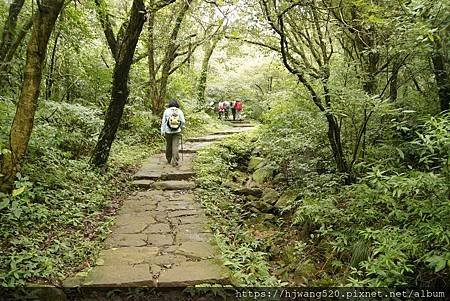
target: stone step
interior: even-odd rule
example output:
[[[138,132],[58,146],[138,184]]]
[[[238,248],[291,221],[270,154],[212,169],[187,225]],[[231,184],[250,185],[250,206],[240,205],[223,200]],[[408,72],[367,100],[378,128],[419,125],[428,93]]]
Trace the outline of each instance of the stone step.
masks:
[[[175,171],[171,173],[157,173],[159,172],[150,173],[143,175],[137,175],[133,177],[136,181],[136,182],[140,180],[150,180],[154,181],[161,180],[165,181],[178,180],[186,180],[190,179],[195,176],[195,174],[191,169],[190,171],[186,170],[185,171],[181,170],[179,171]],[[138,183],[145,183],[144,186],[149,182],[141,181]],[[139,184],[136,186],[140,186]]]
[[[146,161],[140,169],[134,176],[135,183],[133,183],[139,187],[142,186],[146,187],[150,184],[148,180],[154,181],[159,180],[187,180],[191,178],[195,175],[192,169],[192,164],[193,154],[184,154],[180,160],[180,165],[175,167],[168,164],[164,154],[159,154],[153,156]],[[147,180],[145,181],[139,181],[141,180]]]
[[[233,123],[232,126],[236,128],[247,127],[245,128],[253,127],[256,125],[250,124],[239,124]]]
[[[194,182],[181,180],[180,181],[174,180],[170,180],[166,181],[162,181],[154,182],[151,187],[157,189],[162,190],[187,190],[194,189],[196,186]]]
[[[223,135],[210,135],[198,137],[189,138],[186,142],[212,142],[225,138],[225,135],[221,134]]]
[[[253,126],[252,124],[252,127],[246,126],[248,127],[233,126],[233,124],[230,128],[218,131],[210,134],[211,135],[217,135],[224,136],[241,133],[244,132],[246,132],[252,129]]]
[[[132,183],[132,185],[138,187],[136,188],[146,189],[151,188],[153,183],[155,182],[154,180],[144,179],[140,179],[138,180],[134,180]]]
[[[206,142],[188,142],[184,145],[180,151],[183,153],[195,153],[199,150],[206,147],[210,146],[213,142],[208,141]]]
[[[159,265],[137,261],[142,263],[133,264],[119,263],[108,265],[98,265],[79,283],[84,287],[181,287],[192,286],[202,284],[228,284],[229,280],[226,269],[211,260],[187,261],[181,259],[173,265],[165,265],[161,268]],[[68,286],[69,281],[66,280],[65,284]],[[167,261],[170,258],[162,260]]]
[[[185,154],[194,154],[200,149],[211,145],[214,141],[194,142],[190,142],[190,141],[183,144],[183,147],[180,146],[180,148],[179,152]],[[161,152],[164,152],[166,150],[161,150]]]
[[[106,287],[127,287],[156,286],[148,264],[141,263],[143,264],[129,265],[116,265],[96,266],[88,275],[81,285],[85,286]]]
[[[225,284],[229,283],[227,274],[224,268],[214,262],[207,260],[203,260],[199,261],[188,261],[184,262],[179,265],[161,272],[157,281],[159,287],[180,287],[191,286],[204,283]]]
[[[131,183],[135,186],[141,189],[148,189],[171,190],[188,190],[193,189],[196,187],[195,183],[190,181],[184,180],[158,180],[158,181],[147,179],[138,179],[140,180],[135,180]],[[196,174],[192,171],[192,175]]]

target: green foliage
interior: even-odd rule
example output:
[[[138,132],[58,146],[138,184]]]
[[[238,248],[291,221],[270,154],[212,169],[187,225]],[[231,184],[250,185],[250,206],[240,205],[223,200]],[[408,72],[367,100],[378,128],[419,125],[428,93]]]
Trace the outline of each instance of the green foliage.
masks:
[[[248,155],[251,151],[251,141],[243,135],[240,135],[221,144],[199,152],[195,162],[195,170],[198,176],[197,181],[200,187],[198,196],[204,206],[207,213],[215,221],[210,225],[214,231],[217,244],[221,252],[223,262],[231,271],[233,275],[233,280],[236,285],[261,286],[270,286],[277,285],[278,281],[269,272],[267,261],[268,255],[260,241],[251,234],[244,224],[245,216],[243,207],[233,194],[221,187],[221,183],[232,174],[232,171],[241,166],[238,162],[242,156]]]
[[[89,171],[88,163],[78,162],[70,162],[66,158],[65,163],[60,162],[46,163],[53,166],[43,170],[44,165],[34,166],[35,170],[30,170],[31,166],[26,166],[25,172],[36,178],[36,183],[31,182],[27,177],[19,178],[11,195],[5,195],[1,196],[0,235],[2,243],[0,247],[2,251],[0,257],[0,281],[2,285],[7,286],[24,285],[27,281],[45,279],[56,280],[75,268],[79,267],[80,263],[87,261],[100,247],[98,239],[105,238],[108,230],[108,220],[103,213],[108,200],[105,196],[114,191],[114,186],[106,185],[107,177],[100,176],[93,171]],[[59,170],[54,166],[58,164]],[[91,240],[94,236],[97,240]]]
[[[448,49],[448,1],[415,0],[399,3],[392,1],[344,0],[333,11],[317,2],[318,8],[329,16],[327,50],[333,48],[330,63],[324,66],[313,60],[319,58],[307,45],[301,48],[310,64],[301,70],[322,99],[328,92],[332,102],[327,112],[321,112],[311,100],[311,96],[284,67],[277,54],[233,39],[222,40],[211,59],[207,87],[207,100],[244,100],[244,114],[263,122],[255,136],[240,135],[200,152],[196,160],[200,199],[214,221],[212,225],[224,262],[233,272],[236,285],[280,285],[274,274],[297,284],[375,286],[414,285],[443,285],[448,278],[450,262],[449,243],[450,122],[448,113],[429,117],[439,111],[438,91],[429,54]],[[111,215],[116,207],[113,196],[127,187],[128,176],[139,160],[160,149],[163,141],[159,134],[160,117],[149,113],[147,62],[145,58],[133,63],[129,80],[130,94],[111,154],[108,169],[101,173],[90,168],[88,161],[103,123],[102,119],[110,99],[111,77],[114,61],[105,42],[100,22],[94,16],[95,2],[69,2],[60,18],[49,42],[47,62],[41,86],[42,95],[25,161],[11,194],[0,194],[0,285],[11,286],[41,281],[54,282],[88,264],[108,231]],[[166,96],[180,100],[187,119],[184,138],[224,126],[216,118],[195,110],[197,66],[203,54],[195,52],[188,62],[170,75]],[[260,170],[262,188],[271,188],[277,195],[287,191],[295,191],[286,202],[264,216],[249,209],[254,201],[230,193],[229,182],[243,174],[244,181],[250,182],[247,167],[250,158],[258,158],[251,171]],[[0,157],[7,152],[8,136],[22,82],[26,47],[22,44],[13,58],[0,91]],[[253,7],[245,5],[236,10],[237,24],[230,24],[230,37],[241,37],[278,48],[275,37],[267,28],[264,15]],[[336,174],[328,141],[325,113],[332,113],[338,122],[346,159],[354,164],[354,182],[346,187],[341,176]],[[181,27],[174,67],[184,60],[183,52],[194,50],[192,42],[202,40],[196,29],[211,27],[205,13],[210,10],[195,9],[188,13]],[[175,5],[158,12],[156,27],[156,59],[160,60],[168,41],[167,26],[175,21]],[[130,3],[106,2],[110,14],[123,16]],[[36,8],[28,0],[18,19],[18,30]],[[281,7],[291,7],[285,15],[298,16],[299,6],[281,0]],[[5,24],[9,4],[0,1],[0,24]],[[144,35],[137,47],[135,59],[147,52]],[[372,95],[362,89],[372,74],[374,87]],[[322,73],[330,71],[327,89],[323,89]],[[312,30],[310,20],[304,19],[300,25]],[[118,37],[120,21],[112,27]],[[365,129],[363,116],[370,117]],[[335,25],[343,23],[350,25],[345,28]],[[340,14],[346,21],[335,20]],[[358,35],[346,30],[351,27]]]
[[[431,157],[435,170],[422,171],[402,168],[386,170],[386,166],[376,165],[356,184],[341,188],[339,192],[299,200],[294,221],[297,225],[308,221],[312,222],[313,230],[310,239],[311,244],[320,239],[320,248],[322,252],[335,254],[350,263],[355,261],[355,257],[361,257],[353,246],[363,242],[367,246],[368,258],[358,263],[347,280],[354,285],[386,286],[399,285],[437,285],[447,277],[449,270],[447,261],[450,244],[450,219],[448,177],[443,170],[448,163],[447,145],[441,141],[448,141],[442,128],[448,127],[448,120],[443,117],[438,123],[434,117],[425,123],[423,132],[418,134],[418,138],[409,143],[409,147],[416,151],[419,155],[417,162],[423,162]]]
[[[30,146],[32,152],[36,151],[36,156],[40,155],[44,156],[46,152],[46,147],[51,148],[56,148],[72,158],[75,159],[88,154],[94,146],[96,142],[97,136],[103,123],[99,117],[100,113],[98,109],[87,107],[77,104],[61,103],[57,103],[49,101],[44,103],[37,115],[36,138],[31,141]]]
[[[103,122],[99,117],[101,113],[98,109],[77,104],[59,103],[48,101],[42,104],[37,114],[34,133],[30,142],[27,159],[22,166],[21,174],[15,184],[12,194],[0,194],[0,284],[6,286],[24,285],[30,282],[56,282],[73,272],[81,269],[95,258],[95,254],[101,249],[101,241],[106,238],[111,224],[111,217],[118,205],[113,197],[127,187],[130,173],[135,169],[129,167],[150,153],[160,149],[160,145],[154,137],[160,133],[154,130],[154,118],[147,112],[141,112],[126,119],[126,129],[121,129],[118,140],[114,143],[108,172],[102,174],[90,166],[88,162],[90,153],[94,145]],[[14,111],[14,106],[3,106],[6,116]],[[7,127],[2,126],[0,132],[5,134]]]
[[[144,111],[140,106],[135,105],[133,106],[126,106],[125,109],[120,126],[120,130],[118,134],[119,139],[126,141],[130,145],[136,144],[155,143],[154,139],[157,137],[160,132],[159,128],[160,124],[160,119],[156,116],[152,115],[152,113],[148,111]]]
[[[323,170],[329,168],[330,153],[327,147],[326,137],[323,130],[324,126],[324,122],[319,113],[315,113],[307,110],[308,104],[299,94],[292,97],[294,98],[286,99],[280,98],[273,106],[270,111],[263,114],[263,118],[264,126],[259,129],[260,136],[258,140],[259,145],[258,149],[274,169],[278,172],[283,174],[285,178],[292,182],[302,179],[304,174]]]
[[[418,157],[418,163],[427,170],[431,170],[444,168],[448,171],[449,166],[450,148],[450,114],[448,113],[437,117],[432,117],[424,123],[421,129],[417,133],[417,138],[410,144]]]

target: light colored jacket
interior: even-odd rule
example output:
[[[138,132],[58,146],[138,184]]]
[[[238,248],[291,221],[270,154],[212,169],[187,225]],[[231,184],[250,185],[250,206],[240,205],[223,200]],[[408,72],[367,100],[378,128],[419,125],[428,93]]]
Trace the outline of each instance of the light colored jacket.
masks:
[[[185,120],[184,113],[179,109],[174,107],[170,107],[165,110],[162,118],[161,125],[161,133],[162,135],[167,134],[180,133],[185,124]],[[181,121],[180,127],[176,130],[174,130],[170,129],[167,123],[169,119],[172,114],[173,110],[176,110],[180,117],[180,123]]]

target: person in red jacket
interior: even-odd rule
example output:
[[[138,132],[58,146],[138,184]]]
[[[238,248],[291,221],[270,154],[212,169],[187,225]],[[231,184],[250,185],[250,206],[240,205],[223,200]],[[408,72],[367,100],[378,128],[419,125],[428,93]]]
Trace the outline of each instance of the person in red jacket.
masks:
[[[243,106],[242,107],[242,102],[239,100],[237,100],[234,105],[234,107],[236,111],[236,118],[237,120],[241,120],[241,113]]]

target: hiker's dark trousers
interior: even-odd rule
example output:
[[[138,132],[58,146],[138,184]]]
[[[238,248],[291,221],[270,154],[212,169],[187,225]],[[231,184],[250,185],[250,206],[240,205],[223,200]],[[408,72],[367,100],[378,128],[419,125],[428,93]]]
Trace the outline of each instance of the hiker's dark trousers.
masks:
[[[165,134],[166,142],[166,156],[167,162],[173,165],[174,166],[179,165],[179,145],[181,133],[166,134],[168,133]]]

